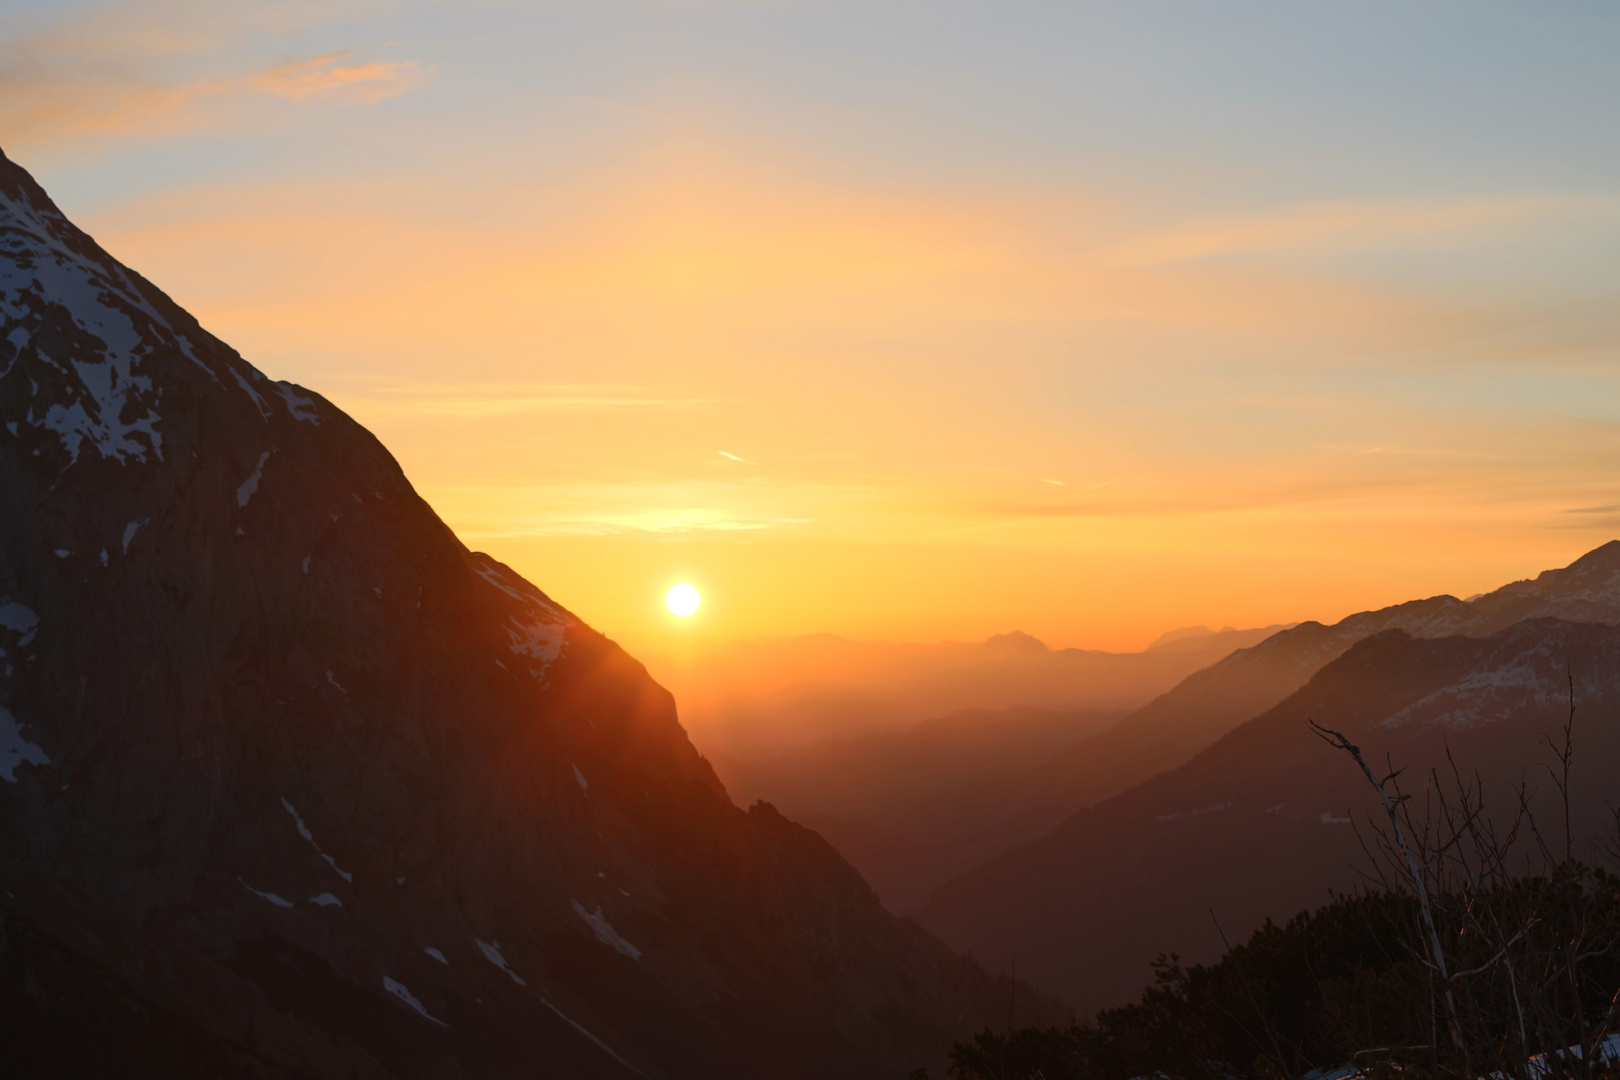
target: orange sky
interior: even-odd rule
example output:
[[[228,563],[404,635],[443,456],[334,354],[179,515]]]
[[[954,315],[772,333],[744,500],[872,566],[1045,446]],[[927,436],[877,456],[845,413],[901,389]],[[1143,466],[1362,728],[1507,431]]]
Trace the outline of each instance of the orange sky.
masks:
[[[68,213],[267,372],[317,388],[376,432],[452,527],[633,648],[664,649],[668,632],[707,637],[823,631],[894,640],[968,640],[1018,628],[1058,645],[1131,649],[1181,624],[1249,625],[1322,618],[1447,590],[1464,596],[1569,560],[1620,532],[1613,298],[1597,286],[1620,231],[1620,198],[1609,183],[1457,172],[1451,182],[1336,184],[1188,152],[1176,168],[1045,162],[1031,148],[952,169],[841,137],[872,118],[824,109],[812,125],[745,109],[746,79],[598,88],[596,97],[532,107],[536,131],[466,104],[467,86],[500,78],[399,28],[392,54],[323,30],[302,54],[211,68],[204,61],[292,31],[277,24],[143,46],[145,57],[183,54],[198,70],[173,86],[137,78],[115,93],[62,60],[23,97],[0,95],[0,144],[58,193]],[[660,601],[675,580],[691,580],[706,596],[701,614],[677,629]],[[410,5],[357,5],[352,19],[381,35]],[[117,49],[46,22],[65,57]],[[973,138],[942,127],[916,136],[983,156]]]

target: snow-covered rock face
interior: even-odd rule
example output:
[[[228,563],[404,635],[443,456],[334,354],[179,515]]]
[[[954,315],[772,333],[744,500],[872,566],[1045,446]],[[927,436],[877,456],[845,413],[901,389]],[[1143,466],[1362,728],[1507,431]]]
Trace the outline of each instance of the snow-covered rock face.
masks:
[[[522,609],[509,617],[504,627],[509,640],[509,649],[535,678],[542,678],[550,664],[561,656],[568,643],[568,631],[578,620],[507,568],[485,557],[475,570],[479,577],[499,592],[519,603]]]
[[[21,724],[4,708],[0,706],[0,779],[8,783],[16,783],[16,768],[21,764],[50,765],[50,760],[43,750],[24,737]]]
[[[5,437],[26,440],[31,433],[49,434],[65,468],[88,457],[128,465],[161,461],[172,450],[171,409],[187,412],[185,385],[199,379],[242,395],[265,420],[278,413],[318,426],[321,419],[319,403],[288,385],[272,382],[201,329],[192,318],[151,285],[116,262],[62,216],[27,178],[10,174],[0,184],[0,401],[4,401]]]
[[[34,204],[22,191],[0,192],[0,376],[28,378],[30,406],[16,422],[55,433],[72,462],[85,450],[120,461],[143,461],[163,454],[160,407],[163,394],[144,361],[154,352],[154,340],[176,341],[173,326],[142,296],[128,275],[97,261],[74,242],[75,231],[57,214]]]

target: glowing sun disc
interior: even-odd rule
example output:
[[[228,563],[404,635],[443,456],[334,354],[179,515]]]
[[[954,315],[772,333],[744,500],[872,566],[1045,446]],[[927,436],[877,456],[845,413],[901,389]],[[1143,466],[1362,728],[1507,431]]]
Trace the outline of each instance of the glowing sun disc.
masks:
[[[696,588],[689,584],[682,583],[674,586],[667,593],[665,601],[670,612],[679,617],[686,617],[692,615],[700,607],[701,599]]]

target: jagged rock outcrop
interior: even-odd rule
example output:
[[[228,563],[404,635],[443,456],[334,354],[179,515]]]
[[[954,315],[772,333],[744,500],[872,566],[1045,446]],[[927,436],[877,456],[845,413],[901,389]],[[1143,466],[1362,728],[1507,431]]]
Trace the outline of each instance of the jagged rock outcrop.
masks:
[[[0,157],[0,862],[0,993],[10,1061],[36,1062],[38,1075],[86,1075],[114,1062],[149,1061],[166,1076],[807,1077],[889,1075],[937,1055],[1006,1000],[980,972],[909,922],[894,918],[827,843],[762,804],[740,811],[678,725],[674,702],[631,657],[495,559],[464,549],[371,435],[312,390],[270,380],[68,222],[22,169]]]

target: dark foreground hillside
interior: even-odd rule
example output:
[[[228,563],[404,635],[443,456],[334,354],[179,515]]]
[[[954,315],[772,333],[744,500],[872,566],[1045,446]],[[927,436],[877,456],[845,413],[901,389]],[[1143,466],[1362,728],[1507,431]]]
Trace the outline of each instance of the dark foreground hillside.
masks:
[[[1613,1006],[1620,983],[1620,878],[1569,861],[1516,881],[1433,894],[1448,977],[1436,978],[1421,903],[1409,888],[1347,895],[1279,925],[1269,922],[1213,964],[1186,966],[1163,954],[1154,966],[1156,982],[1137,1002],[1103,1011],[1094,1022],[985,1031],[953,1048],[954,1080],[1115,1080],[1156,1075],[1215,1080],[1267,1080],[1327,1073],[1341,1077],[1586,1076],[1580,1061],[1608,1062],[1590,1075],[1611,1075],[1620,1051],[1620,1017]]]
[[[497,561],[465,549],[414,492],[384,447],[314,392],[266,378],[66,221],[22,169],[0,157],[0,918],[0,1018],[8,1075],[351,1077],[849,1077],[894,1075],[998,1014],[1006,992],[915,925],[893,917],[828,844],[763,804],[738,810],[677,722],[674,703],[637,662]]]

